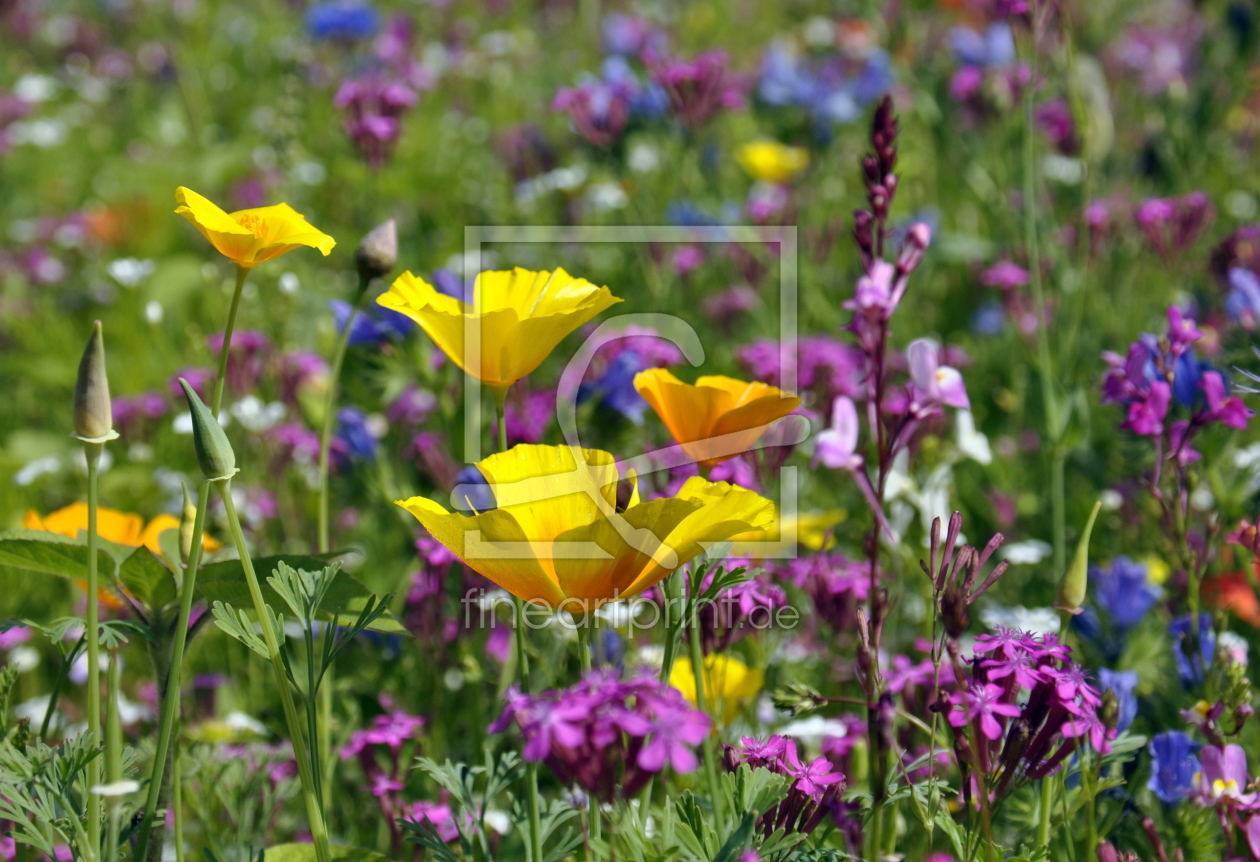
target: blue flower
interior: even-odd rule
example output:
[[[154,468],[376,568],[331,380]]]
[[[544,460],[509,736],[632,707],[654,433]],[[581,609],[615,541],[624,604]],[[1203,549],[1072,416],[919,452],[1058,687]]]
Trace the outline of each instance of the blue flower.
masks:
[[[362,411],[352,407],[343,407],[337,413],[337,426],[335,435],[341,455],[353,460],[374,461],[376,452],[377,441],[368,426],[366,416]]]
[[[893,79],[889,58],[885,51],[877,49],[870,51],[857,66],[838,57],[828,58],[820,63],[812,64],[804,60],[790,47],[783,43],[775,43],[768,48],[763,59],[758,91],[759,97],[769,105],[799,107],[808,111],[818,124],[818,137],[828,137],[832,124],[849,123],[858,120],[866,107],[891,87]]]
[[[579,404],[594,397],[605,406],[619,413],[637,424],[642,424],[644,414],[648,405],[635,389],[633,381],[638,373],[649,367],[633,350],[625,350],[609,363],[601,376],[592,383],[581,384],[577,399]]]
[[[1198,359],[1192,351],[1188,351],[1177,358],[1174,368],[1174,378],[1172,386],[1172,393],[1176,400],[1184,406],[1192,410],[1200,409],[1206,405],[1204,393],[1201,384],[1204,372],[1214,370],[1211,365]]]
[[[405,337],[415,326],[414,322],[402,314],[391,309],[377,307],[370,311],[361,311],[355,314],[351,327],[349,342],[350,346],[378,345],[390,337]],[[338,334],[343,332],[351,314],[352,305],[342,300],[331,300],[328,307],[333,313]]]
[[[1153,736],[1149,746],[1153,761],[1151,774],[1147,787],[1166,803],[1175,804],[1191,795],[1195,788],[1195,776],[1199,769],[1199,762],[1193,753],[1198,747],[1188,735],[1180,731],[1169,731]]]
[[[1201,611],[1199,619],[1200,635],[1199,656],[1193,656],[1193,646],[1190,642],[1193,637],[1190,615],[1185,615],[1175,618],[1170,625],[1170,633],[1173,639],[1172,649],[1179,675],[1184,685],[1189,686],[1203,680],[1206,670],[1210,668],[1215,650],[1215,633],[1212,628],[1211,614]]]
[[[988,300],[972,314],[970,321],[970,327],[973,332],[979,335],[995,336],[1001,333],[1005,327],[1006,316],[1002,303],[997,300]]]
[[[949,33],[949,42],[956,59],[965,65],[989,67],[1004,67],[1015,63],[1016,55],[1014,36],[1008,23],[997,22],[989,25],[983,34],[966,27],[955,27]]]
[[[306,16],[306,27],[311,37],[316,40],[351,41],[369,39],[375,35],[379,27],[379,15],[373,6],[351,0],[336,0],[336,2],[315,3],[308,8]]]
[[[1236,267],[1229,270],[1228,278],[1231,289],[1225,300],[1226,311],[1236,322],[1249,319],[1253,322],[1260,317],[1260,278],[1250,270]]]
[[[1122,732],[1128,729],[1136,716],[1138,705],[1135,689],[1139,681],[1137,673],[1132,671],[1117,671],[1102,667],[1098,672],[1098,682],[1103,690],[1114,692],[1118,705],[1117,731]]]
[[[433,286],[438,292],[464,302],[470,302],[467,286],[462,278],[452,270],[441,268],[434,271],[431,276]]]
[[[1161,597],[1162,591],[1158,586],[1149,583],[1146,564],[1130,560],[1125,556],[1117,556],[1107,568],[1090,567],[1091,592],[1113,626],[1122,633],[1137,623]]]
[[[452,504],[455,509],[466,514],[485,512],[495,509],[497,505],[493,490],[482,472],[474,465],[467,465],[457,473],[452,491]]]

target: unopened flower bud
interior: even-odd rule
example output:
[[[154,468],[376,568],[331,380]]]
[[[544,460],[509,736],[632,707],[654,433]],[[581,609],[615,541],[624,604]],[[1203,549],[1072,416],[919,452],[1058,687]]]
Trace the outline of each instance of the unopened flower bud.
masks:
[[[1082,612],[1088,584],[1088,548],[1093,526],[1101,507],[1101,502],[1096,502],[1080,538],[1072,561],[1061,580],[1055,607],[1072,615],[1077,615]]]
[[[101,323],[96,321],[80,362],[74,397],[74,432],[76,437],[89,442],[100,442],[112,436],[112,415]]]
[[[920,222],[911,226],[900,250],[896,265],[899,272],[904,273],[913,272],[921,263],[931,239],[931,229],[927,224]]]
[[[375,228],[363,237],[355,253],[355,265],[364,282],[386,275],[396,266],[398,255],[398,241],[395,221],[390,219]]]
[[[182,563],[186,566],[191,556],[195,521],[197,510],[189,494],[187,486],[183,485],[183,505],[179,530],[179,551]]]
[[[184,378],[179,378],[179,383],[182,387],[189,405],[193,427],[194,445],[200,468],[207,480],[217,481],[230,479],[236,472],[234,452],[221,425]]]

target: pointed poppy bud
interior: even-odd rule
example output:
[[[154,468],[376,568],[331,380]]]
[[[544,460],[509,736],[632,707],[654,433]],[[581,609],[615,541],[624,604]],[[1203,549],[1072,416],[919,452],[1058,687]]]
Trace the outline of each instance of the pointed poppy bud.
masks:
[[[200,468],[208,481],[220,481],[230,479],[236,472],[234,452],[220,424],[184,378],[179,378],[179,383],[185,393],[192,419],[195,450]]]
[[[396,266],[398,254],[398,244],[395,220],[390,219],[375,228],[363,237],[355,253],[355,262],[357,270],[365,283],[372,279],[386,275]]]
[[[117,436],[112,430],[112,416],[101,324],[96,321],[80,362],[74,397],[74,435],[85,442],[103,442]]]
[[[1093,526],[1101,506],[1101,502],[1096,502],[1080,538],[1073,558],[1060,583],[1055,608],[1073,615],[1082,613],[1088,580],[1088,548]]]
[[[179,551],[182,563],[186,565],[191,556],[196,514],[197,510],[189,494],[187,486],[183,484],[183,506],[179,528]]]

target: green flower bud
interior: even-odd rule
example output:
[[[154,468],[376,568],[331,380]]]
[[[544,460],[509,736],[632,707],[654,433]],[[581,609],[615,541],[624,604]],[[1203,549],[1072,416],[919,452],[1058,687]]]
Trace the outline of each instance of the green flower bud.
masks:
[[[1093,526],[1101,507],[1101,502],[1096,502],[1080,538],[1073,558],[1060,583],[1057,600],[1055,604],[1056,608],[1072,615],[1080,614],[1083,610],[1083,604],[1086,596],[1088,579],[1088,548]]]
[[[103,442],[116,436],[112,430],[112,415],[101,323],[96,321],[80,362],[74,396],[74,435],[86,442]]]
[[[355,253],[355,262],[357,270],[365,283],[372,279],[386,275],[396,266],[398,254],[398,241],[395,221],[390,219],[375,228],[364,236]]]
[[[189,494],[188,487],[183,485],[183,506],[179,528],[179,544],[180,562],[186,565],[191,555],[194,532],[195,521],[197,510]]]
[[[220,424],[185,379],[180,378],[179,382],[185,394],[191,412],[195,450],[200,467],[207,481],[221,481],[229,479],[237,472],[234,452]]]

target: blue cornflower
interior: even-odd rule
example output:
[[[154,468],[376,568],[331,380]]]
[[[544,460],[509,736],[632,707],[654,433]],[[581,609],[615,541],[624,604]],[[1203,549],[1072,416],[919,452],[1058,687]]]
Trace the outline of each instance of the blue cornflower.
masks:
[[[1161,597],[1163,591],[1156,585],[1149,583],[1146,565],[1132,560],[1125,556],[1117,556],[1108,567],[1090,567],[1091,593],[1115,629],[1122,633],[1137,623]]]
[[[1009,24],[1002,22],[996,22],[989,25],[983,34],[966,27],[956,27],[951,30],[948,37],[951,49],[958,61],[967,65],[989,67],[1004,67],[1013,64],[1016,59],[1015,41]]]
[[[1255,323],[1260,317],[1260,280],[1255,273],[1248,269],[1236,267],[1229,270],[1228,279],[1231,289],[1225,300],[1226,311],[1235,321]]]
[[[375,307],[370,311],[364,310],[355,314],[348,343],[352,346],[376,345],[391,337],[405,337],[415,326],[414,322],[397,311],[381,307]],[[340,300],[331,300],[328,307],[333,312],[336,328],[339,334],[344,331],[352,309],[350,303]]]
[[[466,514],[485,512],[495,509],[497,505],[493,490],[482,472],[474,465],[466,465],[456,476],[452,493],[452,504],[454,509]]]
[[[1005,327],[1006,315],[1002,303],[997,300],[989,300],[982,304],[972,315],[970,319],[970,327],[973,332],[979,335],[995,336],[1001,333]]]
[[[343,407],[337,413],[337,428],[335,433],[342,455],[354,460],[374,461],[378,442],[368,426],[366,416],[362,411],[352,407]]]
[[[582,403],[592,397],[596,397],[603,405],[619,413],[637,424],[642,424],[644,414],[648,405],[634,387],[634,377],[649,366],[633,350],[625,350],[609,363],[601,376],[592,383],[581,385],[578,394],[578,403]]]
[[[369,4],[347,0],[335,0],[335,2],[325,2],[312,4],[307,10],[306,25],[309,35],[316,40],[345,41],[365,40],[373,37],[379,29],[379,16],[375,8]]]
[[[440,293],[465,302],[470,302],[468,287],[460,276],[450,269],[441,268],[434,271],[431,276],[432,285]]]
[[[1172,386],[1172,393],[1175,399],[1184,406],[1192,410],[1201,409],[1206,405],[1205,395],[1201,385],[1204,373],[1215,369],[1208,363],[1200,360],[1192,351],[1189,350],[1177,358],[1174,367],[1174,378]]]
[[[1193,793],[1195,788],[1195,776],[1199,769],[1199,762],[1194,753],[1198,746],[1186,733],[1179,731],[1168,731],[1152,737],[1149,747],[1153,760],[1151,774],[1147,787],[1166,803],[1176,804]]]
[[[880,49],[870,50],[858,67],[838,57],[829,58],[819,63],[811,63],[802,58],[788,45],[780,42],[771,45],[764,55],[757,95],[770,105],[799,107],[808,111],[817,123],[819,137],[826,137],[830,132],[830,125],[854,122],[860,118],[866,106],[876,100],[892,86],[893,78],[889,56]]]
[[[1113,692],[1117,698],[1118,712],[1116,730],[1122,732],[1128,729],[1136,716],[1138,704],[1135,690],[1139,680],[1137,673],[1132,671],[1116,671],[1105,667],[1098,670],[1098,683],[1103,690]]]
[[[1201,612],[1199,619],[1200,637],[1199,654],[1195,657],[1192,643],[1193,634],[1190,615],[1185,615],[1175,618],[1170,625],[1170,632],[1173,640],[1172,649],[1178,672],[1184,685],[1189,686],[1203,680],[1206,670],[1211,667],[1216,641],[1210,613]]]

